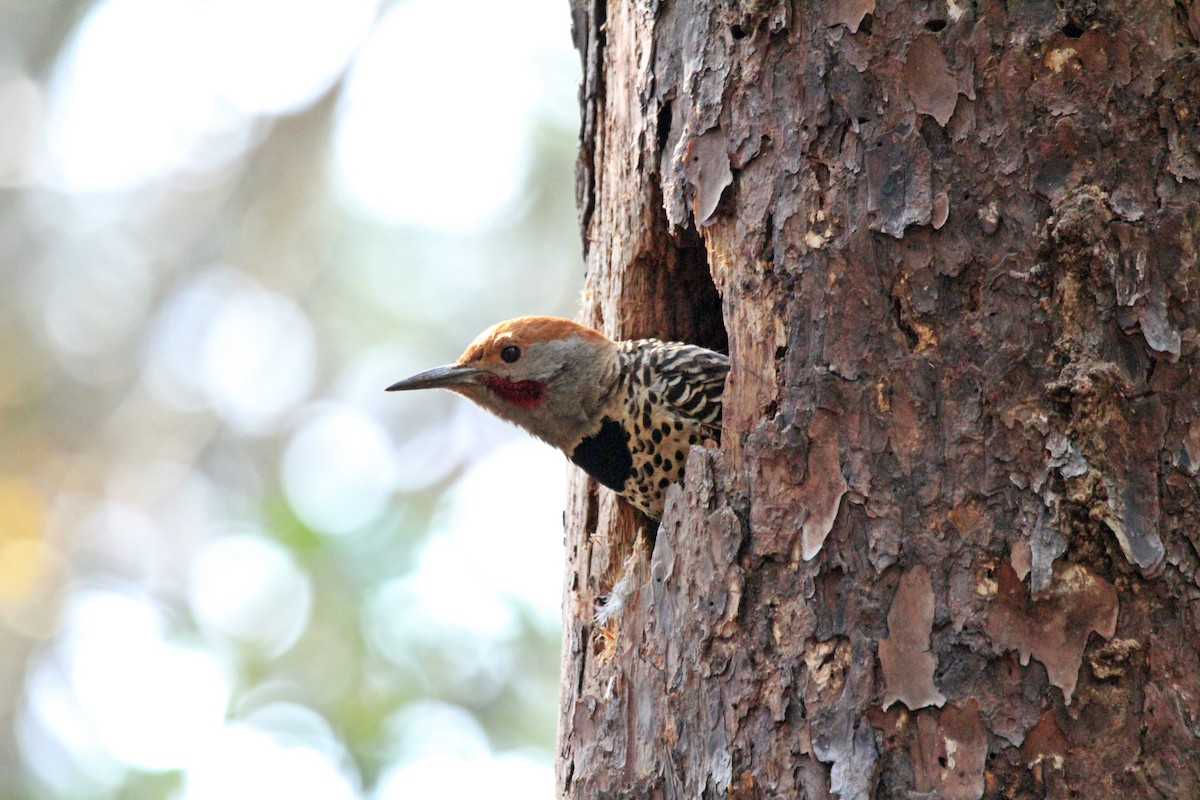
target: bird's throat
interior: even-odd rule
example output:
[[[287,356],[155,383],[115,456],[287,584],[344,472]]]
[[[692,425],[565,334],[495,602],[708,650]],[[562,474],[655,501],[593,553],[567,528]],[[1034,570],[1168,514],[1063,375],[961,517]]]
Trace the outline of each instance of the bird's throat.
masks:
[[[485,382],[488,388],[505,401],[515,406],[525,409],[530,409],[538,406],[543,402],[545,394],[545,384],[534,380],[515,381],[499,376],[488,376]]]

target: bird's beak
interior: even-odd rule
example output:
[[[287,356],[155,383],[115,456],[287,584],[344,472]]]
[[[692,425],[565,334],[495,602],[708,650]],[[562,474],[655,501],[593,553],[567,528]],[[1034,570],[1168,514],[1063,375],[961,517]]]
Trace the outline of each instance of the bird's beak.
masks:
[[[417,374],[397,382],[388,387],[385,391],[401,391],[436,388],[453,388],[467,384],[477,383],[484,371],[475,367],[458,364],[452,364],[434,368]]]

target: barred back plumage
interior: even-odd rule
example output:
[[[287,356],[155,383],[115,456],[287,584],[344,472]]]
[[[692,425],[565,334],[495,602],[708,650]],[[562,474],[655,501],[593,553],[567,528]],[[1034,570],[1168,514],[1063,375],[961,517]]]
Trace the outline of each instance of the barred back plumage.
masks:
[[[729,368],[727,356],[693,345],[644,339],[620,342],[618,359],[621,366],[623,412],[617,417],[626,431],[631,459],[630,473],[618,493],[653,519],[661,519],[666,488],[682,479],[689,447],[711,440],[719,443],[723,389]]]

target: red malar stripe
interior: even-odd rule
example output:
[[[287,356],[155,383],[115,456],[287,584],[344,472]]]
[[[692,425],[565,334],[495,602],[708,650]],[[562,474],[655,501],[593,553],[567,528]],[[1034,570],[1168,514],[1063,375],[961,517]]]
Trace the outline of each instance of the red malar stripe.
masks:
[[[522,381],[515,381],[499,376],[489,376],[486,380],[486,385],[494,392],[502,398],[512,404],[522,408],[532,408],[540,404],[544,398],[545,387],[542,383],[530,380]]]

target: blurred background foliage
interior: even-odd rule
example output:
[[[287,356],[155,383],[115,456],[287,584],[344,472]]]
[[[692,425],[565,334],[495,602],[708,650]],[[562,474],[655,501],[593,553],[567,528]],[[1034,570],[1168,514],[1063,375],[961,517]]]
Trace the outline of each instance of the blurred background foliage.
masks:
[[[582,276],[573,197],[578,71],[563,0],[0,0],[0,714],[0,798],[323,798],[550,798],[558,684],[564,461],[557,454],[448,394],[387,396],[382,387],[412,372],[452,360],[481,328],[525,312],[574,315]]]

